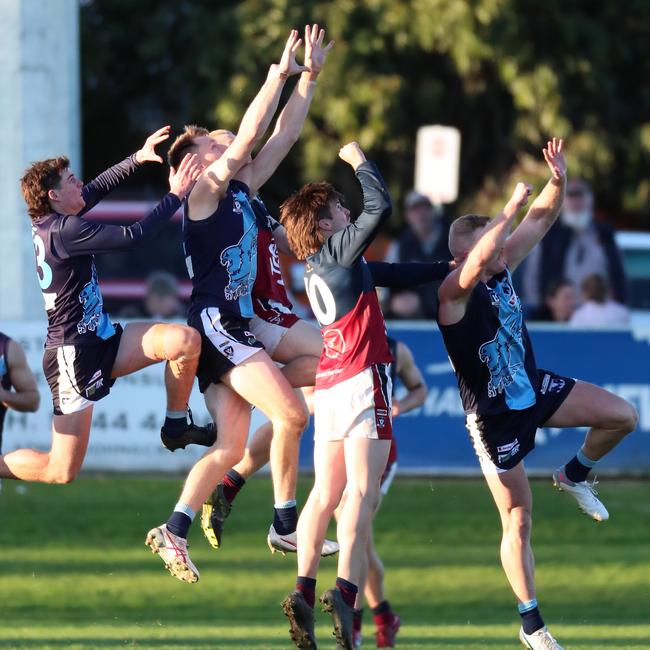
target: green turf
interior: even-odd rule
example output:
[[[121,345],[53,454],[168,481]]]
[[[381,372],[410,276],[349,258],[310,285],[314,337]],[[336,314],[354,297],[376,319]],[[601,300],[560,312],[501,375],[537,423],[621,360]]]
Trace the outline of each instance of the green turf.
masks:
[[[293,587],[295,557],[270,556],[264,540],[272,497],[268,479],[251,480],[239,497],[229,522],[223,550],[210,550],[197,527],[190,536],[192,556],[202,572],[200,583],[192,586],[172,579],[142,543],[147,529],[163,521],[178,492],[178,479],[84,478],[69,486],[23,486],[5,480],[0,498],[0,648],[58,649],[153,648],[158,650],[203,649],[284,649],[291,647],[278,601]],[[498,558],[499,532],[496,513],[484,485],[478,480],[398,480],[384,503],[376,525],[376,539],[387,568],[387,594],[405,623],[398,638],[400,649],[517,648],[518,616]],[[567,650],[650,649],[650,484],[607,480],[601,492],[613,516],[609,523],[596,525],[578,513],[572,498],[555,492],[547,481],[534,483],[535,507],[534,545],[538,570],[538,590],[544,616]],[[319,588],[330,586],[335,575],[335,559],[323,559]],[[334,648],[326,618],[320,616],[318,631],[321,648]],[[371,620],[366,616],[366,647],[374,647]],[[307,482],[300,484],[303,501]]]

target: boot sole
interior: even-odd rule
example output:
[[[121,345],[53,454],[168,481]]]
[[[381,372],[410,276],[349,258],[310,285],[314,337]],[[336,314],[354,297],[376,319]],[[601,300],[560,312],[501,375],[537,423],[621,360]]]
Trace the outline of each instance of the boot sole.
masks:
[[[153,553],[159,555],[163,561],[166,568],[172,576],[182,581],[190,583],[197,583],[200,577],[193,571],[180,559],[176,558],[171,562],[166,562],[160,555],[160,549],[164,547],[164,541],[160,533],[154,530],[149,532],[145,541],[145,545],[149,547]]]

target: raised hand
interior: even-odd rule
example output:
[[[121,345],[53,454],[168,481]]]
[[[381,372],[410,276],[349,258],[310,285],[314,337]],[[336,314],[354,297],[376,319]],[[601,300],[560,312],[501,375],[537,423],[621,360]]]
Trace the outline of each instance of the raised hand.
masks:
[[[175,194],[181,200],[188,194],[203,171],[203,167],[198,161],[197,155],[187,153],[176,170],[170,167],[169,182],[171,193]]]
[[[355,140],[343,146],[339,152],[339,158],[350,165],[355,169],[366,160],[365,155],[360,146]]]
[[[332,40],[323,48],[323,44],[325,35],[325,29],[319,29],[317,23],[312,26],[306,24],[304,37],[305,43],[305,58],[304,63],[311,73],[312,78],[316,78],[323,66],[327,56],[336,41]]]
[[[564,154],[564,143],[563,139],[553,137],[553,140],[547,142],[547,147],[543,149],[543,155],[551,171],[553,179],[560,181],[566,178],[567,166]]]
[[[518,182],[513,193],[511,198],[509,202],[515,210],[517,210],[526,205],[530,196],[532,192],[532,186],[528,184],[522,182]]]
[[[148,137],[141,149],[136,152],[135,156],[138,163],[151,162],[163,163],[163,159],[155,150],[156,146],[170,137],[170,126],[168,125],[157,130]]]
[[[277,74],[286,77],[310,70],[305,66],[300,65],[295,61],[296,53],[303,40],[299,38],[297,30],[292,30],[287,41],[280,61],[274,69]]]

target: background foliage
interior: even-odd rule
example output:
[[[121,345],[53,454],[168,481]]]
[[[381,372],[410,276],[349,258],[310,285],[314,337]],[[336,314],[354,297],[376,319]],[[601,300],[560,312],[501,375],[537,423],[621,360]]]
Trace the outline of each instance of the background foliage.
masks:
[[[650,3],[640,0],[597,3],[580,0],[408,0],[338,0],[334,2],[275,0],[244,0],[240,2],[215,2],[208,0],[88,0],[81,6],[84,157],[88,175],[119,158],[159,124],[170,123],[177,129],[190,122],[235,129],[245,108],[262,82],[268,65],[279,57],[288,28],[317,20],[337,42],[320,80],[318,92],[301,140],[266,189],[270,203],[278,202],[305,181],[328,177],[346,189],[354,182],[335,156],[341,143],[357,138],[380,165],[397,201],[404,197],[413,182],[415,133],[420,125],[438,123],[457,126],[462,132],[461,201],[451,209],[494,209],[518,178],[540,182],[547,175],[539,151],[549,134],[568,138],[571,175],[585,177],[594,185],[600,210],[616,216],[627,226],[643,228],[650,209],[650,85]],[[160,168],[143,177],[145,184],[159,192],[165,176]]]

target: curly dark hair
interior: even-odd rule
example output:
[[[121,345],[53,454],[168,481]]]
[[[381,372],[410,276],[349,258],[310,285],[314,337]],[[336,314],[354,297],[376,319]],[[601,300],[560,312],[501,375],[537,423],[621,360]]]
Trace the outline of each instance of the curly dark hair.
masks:
[[[319,220],[331,218],[330,203],[334,200],[344,201],[343,197],[329,182],[319,182],[306,184],[286,200],[280,207],[280,220],[286,231],[289,244],[298,259],[303,260],[318,251],[324,243],[324,238],[318,226]]]
[[[48,197],[49,190],[60,187],[63,172],[69,168],[69,159],[63,155],[59,157],[35,162],[26,170],[21,180],[21,190],[28,207],[29,216],[34,220],[51,213],[52,209]]]

